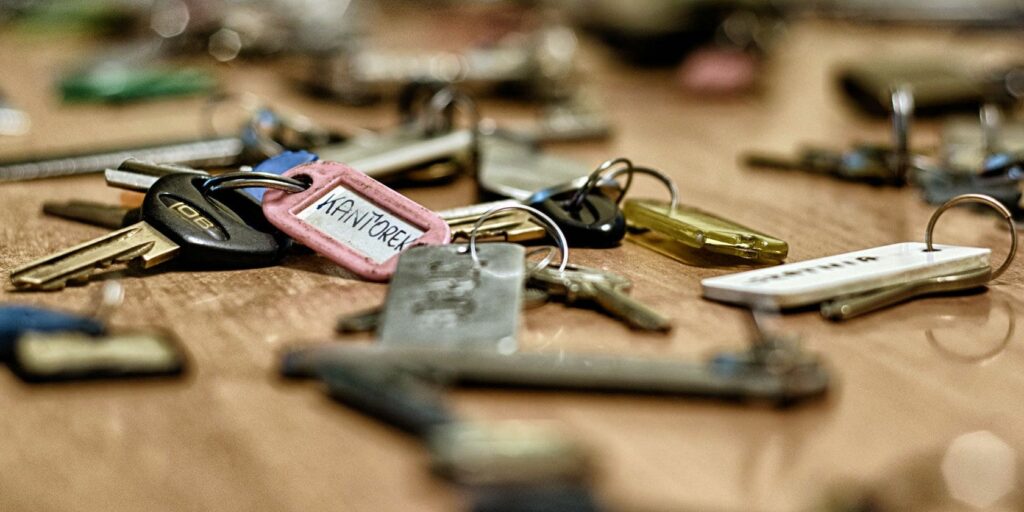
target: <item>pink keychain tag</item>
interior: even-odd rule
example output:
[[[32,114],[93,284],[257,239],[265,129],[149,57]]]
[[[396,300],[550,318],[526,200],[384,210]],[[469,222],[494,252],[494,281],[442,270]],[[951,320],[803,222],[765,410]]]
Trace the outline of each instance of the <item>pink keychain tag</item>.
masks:
[[[386,281],[394,273],[400,252],[415,246],[448,244],[451,237],[449,225],[435,213],[362,173],[338,162],[320,161],[299,166],[287,171],[283,176],[301,179],[307,176],[311,183],[307,190],[295,194],[279,190],[267,190],[262,203],[263,212],[270,222],[292,238],[343,267],[369,280]]]

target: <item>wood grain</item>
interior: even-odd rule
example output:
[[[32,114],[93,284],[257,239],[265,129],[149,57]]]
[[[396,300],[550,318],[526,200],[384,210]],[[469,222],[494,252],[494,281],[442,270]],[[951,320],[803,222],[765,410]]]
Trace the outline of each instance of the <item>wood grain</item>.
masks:
[[[331,339],[336,316],[382,302],[386,286],[356,281],[318,256],[292,255],[275,268],[220,272],[165,271],[144,277],[124,277],[128,301],[112,320],[118,327],[168,326],[182,339],[191,357],[191,374],[180,381],[29,386],[0,371],[0,510],[347,510],[453,510],[464,498],[427,473],[425,453],[412,439],[329,401],[315,385],[283,383],[274,373],[279,351],[295,341]],[[876,479],[908,457],[943,446],[965,432],[989,429],[1016,447],[1024,446],[1024,412],[1019,405],[1024,359],[1018,322],[1024,296],[1021,267],[1015,265],[985,294],[922,300],[841,324],[827,323],[812,311],[778,318],[778,327],[803,335],[808,348],[821,352],[833,369],[837,384],[825,401],[787,411],[671,398],[457,389],[449,394],[460,413],[476,419],[537,418],[558,420],[594,448],[599,464],[597,488],[604,501],[633,510],[791,510],[807,506],[838,479]],[[841,61],[896,53],[911,57],[938,53],[984,65],[1020,52],[1020,40],[1005,36],[803,22],[793,26],[771,63],[763,91],[751,97],[724,101],[687,96],[676,89],[670,72],[632,69],[610,58],[601,46],[585,44],[588,77],[614,118],[617,136],[606,144],[562,145],[552,150],[595,164],[620,154],[669,173],[679,184],[683,202],[721,214],[791,242],[790,262],[905,240],[921,240],[930,211],[915,191],[874,188],[798,174],[744,170],[735,161],[741,151],[754,148],[786,152],[805,142],[844,147],[855,140],[886,140],[886,123],[859,117],[840,100],[830,72]],[[619,271],[635,281],[634,295],[674,319],[676,329],[668,336],[636,334],[597,313],[552,304],[523,313],[524,350],[645,354],[654,357],[695,358],[718,348],[743,346],[747,336],[745,311],[700,299],[699,279],[737,269],[687,266],[627,243],[613,250],[573,250],[572,261]],[[0,154],[9,155],[198,135],[199,100],[171,100],[116,108],[60,105],[50,84],[63,67],[91,50],[89,42],[0,34],[0,83],[10,99],[32,113],[33,131],[25,137],[0,139]],[[93,176],[0,185],[0,273],[103,231],[41,216],[42,201],[77,198],[116,202],[121,194]],[[286,61],[253,66],[229,65],[216,69],[231,90],[249,90],[329,125],[389,126],[396,119],[388,106],[356,109],[305,98],[285,79],[297,73]],[[937,241],[994,247],[995,259],[1004,255],[1008,235],[993,218],[957,210],[942,219]],[[3,293],[1,301],[87,309],[97,284],[52,293]],[[408,191],[412,198],[436,209],[474,202],[472,183]],[[528,119],[530,108],[506,102],[484,102],[485,115]],[[934,144],[936,125],[916,123],[915,145]],[[664,195],[656,183],[640,178],[633,192],[638,197]],[[428,38],[438,38],[409,18],[392,22]],[[1006,348],[978,363],[969,357],[997,347],[1011,328]]]

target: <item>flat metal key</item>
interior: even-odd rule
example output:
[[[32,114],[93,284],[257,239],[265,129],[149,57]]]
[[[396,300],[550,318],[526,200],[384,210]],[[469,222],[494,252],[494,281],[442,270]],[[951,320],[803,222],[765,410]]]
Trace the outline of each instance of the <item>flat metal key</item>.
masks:
[[[201,167],[214,167],[231,165],[243,160],[250,150],[243,139],[239,137],[225,137],[222,138],[191,140],[149,146],[126,148],[115,148],[98,151],[66,154],[57,156],[34,156],[0,161],[0,181],[16,181],[102,172],[106,169],[116,167],[128,158]]]
[[[978,289],[987,285],[993,276],[991,266],[980,267],[951,274],[916,279],[870,292],[842,297],[822,303],[820,311],[823,316],[831,320],[844,320],[924,296]]]
[[[542,239],[547,235],[544,227],[531,220],[530,216],[519,210],[505,210],[494,215],[485,220],[477,229],[477,242],[501,241],[508,242],[522,242]],[[453,242],[457,241],[468,242],[472,231],[478,219],[485,214],[495,209],[521,205],[520,201],[510,200],[501,200],[437,211],[438,215],[446,221],[451,229]]]
[[[91,201],[75,200],[60,202],[43,202],[43,213],[56,217],[114,230],[123,228],[136,223],[140,220],[140,209]]]
[[[334,365],[364,369],[399,370],[444,384],[492,385],[602,392],[624,392],[674,394],[732,399],[742,398],[767,400],[782,404],[822,396],[829,386],[828,371],[816,355],[803,350],[794,342],[782,339],[765,339],[744,350],[715,354],[704,362],[675,361],[663,358],[618,357],[609,355],[523,352],[504,354],[485,351],[441,351],[425,347],[331,344],[295,350],[285,354],[281,371],[288,376],[314,376]]]
[[[551,295],[564,298],[567,304],[583,303],[596,306],[609,315],[624,322],[632,328],[649,331],[666,332],[671,329],[671,321],[625,293],[631,286],[631,282],[623,276],[611,272],[570,264],[563,272],[554,267],[546,267],[535,272],[530,277],[530,285],[543,288]]]
[[[139,192],[146,192],[158,180],[164,176],[171,174],[190,174],[202,176],[209,176],[208,172],[183,165],[150,162],[133,158],[129,158],[120,163],[116,168],[108,168],[104,170],[104,177],[107,185],[112,187]]]
[[[288,239],[272,228],[262,216],[259,204],[249,196],[236,190],[217,191],[214,198],[205,194],[201,188],[207,178],[185,174],[174,174],[160,179],[147,193],[143,203],[141,222],[19,267],[11,272],[10,279],[15,288],[32,290],[59,290],[69,283],[85,282],[95,271],[117,263],[131,263],[138,268],[149,268],[178,256],[184,263],[209,268],[239,268],[265,266],[276,263],[288,246]]]

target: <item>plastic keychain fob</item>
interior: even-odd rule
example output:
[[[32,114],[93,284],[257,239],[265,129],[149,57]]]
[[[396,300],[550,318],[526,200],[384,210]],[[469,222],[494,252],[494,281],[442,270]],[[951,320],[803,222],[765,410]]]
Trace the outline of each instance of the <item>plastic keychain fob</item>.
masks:
[[[272,189],[264,195],[263,210],[268,220],[296,240],[343,267],[366,279],[380,281],[388,280],[396,269],[399,254],[413,246],[449,243],[451,235],[449,226],[440,216],[364,174],[341,163],[320,161],[290,169],[284,176],[309,181],[311,186],[305,191],[294,194]]]
[[[598,248],[613,247],[619,244],[626,232],[626,219],[616,202],[597,190],[588,193],[577,209],[568,206],[576,191],[571,191],[545,198],[535,195],[526,200],[526,204],[537,209],[552,218],[562,230],[570,247],[594,247]]]
[[[290,240],[266,221],[260,208],[260,204],[250,196],[238,190],[224,190],[208,195],[200,189],[207,177],[188,174],[172,174],[160,178],[147,193],[142,206],[142,218],[155,226],[168,226],[160,231],[179,246],[191,248],[179,254],[179,258],[188,264],[200,265],[206,268],[250,268],[276,264],[290,244]]]

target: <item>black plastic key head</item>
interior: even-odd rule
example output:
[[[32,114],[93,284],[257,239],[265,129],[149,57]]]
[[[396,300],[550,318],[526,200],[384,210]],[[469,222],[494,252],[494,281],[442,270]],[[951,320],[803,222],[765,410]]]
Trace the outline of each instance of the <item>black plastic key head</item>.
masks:
[[[615,201],[609,198],[597,189],[586,195],[577,208],[570,207],[570,203],[576,191],[574,190],[546,198],[537,195],[527,200],[528,205],[548,215],[562,230],[570,247],[612,247],[618,245],[625,235],[626,229],[625,217]]]
[[[219,190],[207,196],[201,188],[208,177],[185,174],[174,174],[161,177],[147,192],[141,210],[141,219],[182,247],[178,258],[186,264],[212,268],[241,268],[274,265],[282,256],[292,242],[265,219],[260,204],[249,195],[235,189]]]

